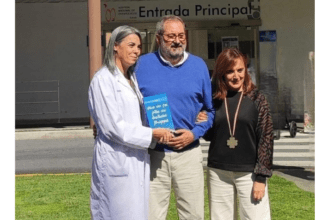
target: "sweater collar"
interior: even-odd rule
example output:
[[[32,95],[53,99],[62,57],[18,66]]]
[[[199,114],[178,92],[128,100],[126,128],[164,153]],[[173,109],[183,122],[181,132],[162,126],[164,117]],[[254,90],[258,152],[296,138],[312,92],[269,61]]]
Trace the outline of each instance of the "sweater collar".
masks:
[[[227,92],[227,98],[230,98],[241,94],[243,92],[239,91],[235,91],[229,90]]]
[[[185,50],[184,52],[183,59],[182,57],[181,61],[174,65],[171,64],[171,62],[166,60],[162,55],[159,49],[158,48],[158,53],[162,61],[172,67],[177,67],[183,64],[188,58],[188,54]]]

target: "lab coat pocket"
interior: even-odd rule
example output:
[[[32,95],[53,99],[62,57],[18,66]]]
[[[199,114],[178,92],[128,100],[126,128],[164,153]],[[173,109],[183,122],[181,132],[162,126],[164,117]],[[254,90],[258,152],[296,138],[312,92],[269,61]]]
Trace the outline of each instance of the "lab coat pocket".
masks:
[[[115,177],[128,176],[129,172],[126,155],[122,152],[118,151],[108,151],[105,160],[105,169],[109,176]]]

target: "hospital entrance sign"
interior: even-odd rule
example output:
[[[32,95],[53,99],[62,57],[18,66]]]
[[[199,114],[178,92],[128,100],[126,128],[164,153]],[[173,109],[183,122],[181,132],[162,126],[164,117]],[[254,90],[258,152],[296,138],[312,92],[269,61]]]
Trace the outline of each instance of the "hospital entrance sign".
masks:
[[[216,1],[208,0],[201,2],[200,0],[182,1],[181,0],[173,2],[165,1],[130,1],[102,2],[102,22],[108,23],[117,22],[150,22],[157,21],[165,15],[173,14],[182,17],[185,21],[208,20],[237,20],[260,19],[260,0],[234,0],[236,1],[228,0]]]

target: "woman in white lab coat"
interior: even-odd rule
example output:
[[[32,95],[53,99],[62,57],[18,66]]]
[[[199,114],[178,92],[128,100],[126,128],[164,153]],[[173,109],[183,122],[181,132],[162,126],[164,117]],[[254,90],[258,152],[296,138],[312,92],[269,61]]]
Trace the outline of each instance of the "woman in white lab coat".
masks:
[[[150,160],[147,148],[153,148],[158,140],[167,141],[171,138],[171,133],[165,129],[152,129],[146,126],[145,117],[141,94],[133,71],[134,65],[141,52],[141,35],[137,29],[127,26],[120,26],[113,31],[106,52],[103,67],[98,70],[91,82],[89,89],[89,99],[88,106],[96,126],[98,133],[95,143],[92,167],[92,174],[90,198],[90,206],[92,219],[120,220],[147,220],[148,212],[149,182],[149,168]]]

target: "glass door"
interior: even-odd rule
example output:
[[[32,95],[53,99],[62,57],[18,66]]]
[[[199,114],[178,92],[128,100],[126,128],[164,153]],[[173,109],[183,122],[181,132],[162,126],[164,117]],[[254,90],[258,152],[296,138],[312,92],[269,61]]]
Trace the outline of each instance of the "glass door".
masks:
[[[207,63],[210,70],[213,70],[214,63],[221,51],[228,47],[235,47],[239,49],[248,59],[248,70],[254,83],[258,85],[258,76],[259,72],[258,61],[258,50],[257,27],[220,27],[222,28],[208,29],[207,32],[207,38],[208,58]]]
[[[141,35],[142,39],[142,54],[144,54],[155,51],[157,48],[157,46],[155,36],[155,30],[153,29],[143,29],[145,30],[140,30]]]

